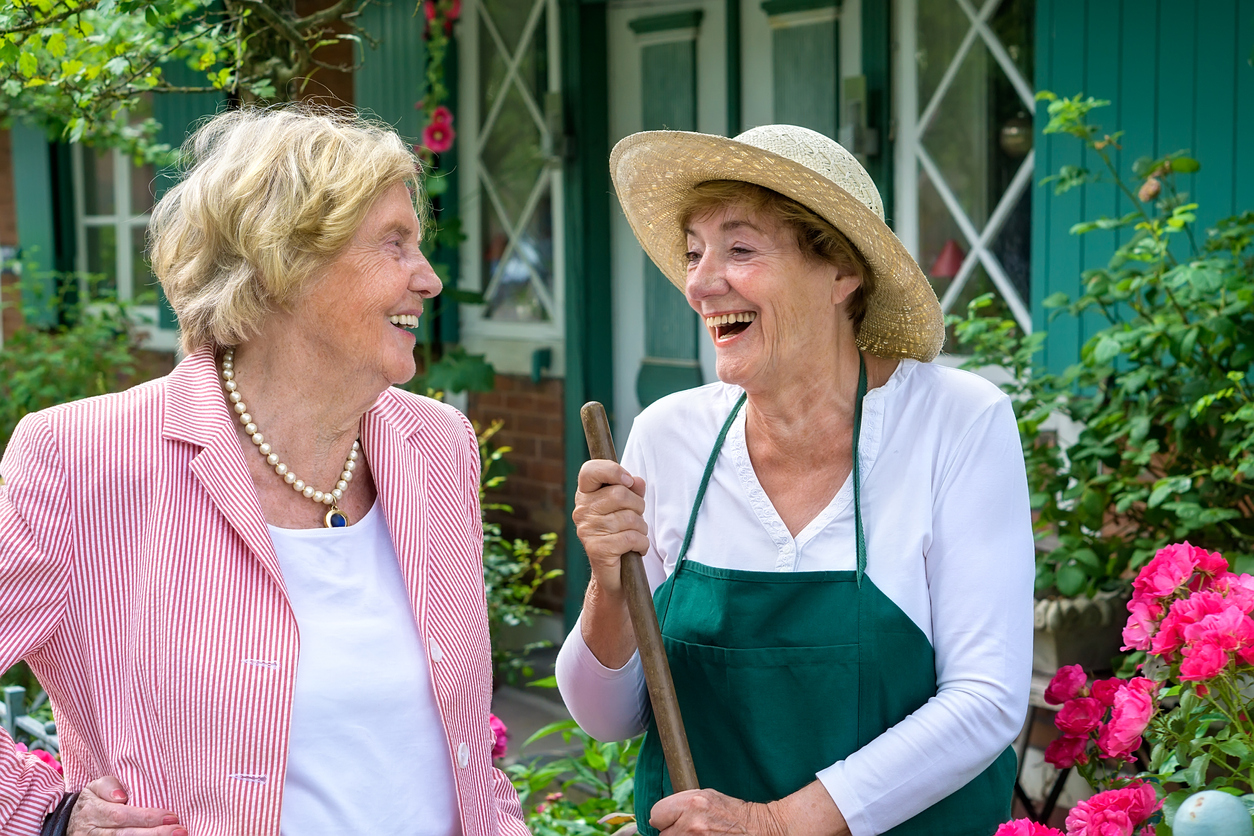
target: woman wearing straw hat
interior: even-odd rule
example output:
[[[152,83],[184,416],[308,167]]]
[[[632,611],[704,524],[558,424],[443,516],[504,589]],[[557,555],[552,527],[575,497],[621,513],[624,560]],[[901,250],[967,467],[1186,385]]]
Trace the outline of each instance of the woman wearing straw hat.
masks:
[[[995,386],[974,375],[933,363],[945,336],[940,305],[917,264],[884,223],[881,199],[865,170],[838,143],[804,128],[769,125],[730,139],[682,132],[648,132],[627,137],[613,150],[611,167],[620,202],[642,246],[701,316],[715,346],[719,382],[662,398],[637,417],[620,465],[590,460],[580,472],[574,519],[594,570],[582,614],[558,659],[558,680],[573,717],[595,738],[622,740],[651,726],[643,678],[619,579],[618,556],[632,549],[644,555],[701,789],[673,795],[655,734],[645,737],[635,781],[637,822],[642,833],[870,834],[989,835],[1009,816],[1015,757],[1009,746],[1024,720],[1030,674],[1033,544],[1024,464],[1011,403]]]

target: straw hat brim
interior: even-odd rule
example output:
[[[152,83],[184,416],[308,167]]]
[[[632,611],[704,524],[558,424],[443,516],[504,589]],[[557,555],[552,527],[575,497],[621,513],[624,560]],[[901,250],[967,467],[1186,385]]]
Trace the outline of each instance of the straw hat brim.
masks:
[[[934,290],[912,256],[876,212],[836,184],[806,166],[778,154],[731,139],[704,134],[678,131],[648,131],[630,135],[616,144],[610,158],[611,174],[620,203],[636,238],[666,277],[683,292],[686,275],[686,239],[678,225],[678,211],[694,185],[713,180],[735,180],[759,185],[789,197],[820,215],[844,234],[861,253],[873,273],[873,291],[867,295],[867,311],[858,336],[858,346],[872,354],[890,358],[914,358],[928,363],[938,355],[944,340],[943,316]]]

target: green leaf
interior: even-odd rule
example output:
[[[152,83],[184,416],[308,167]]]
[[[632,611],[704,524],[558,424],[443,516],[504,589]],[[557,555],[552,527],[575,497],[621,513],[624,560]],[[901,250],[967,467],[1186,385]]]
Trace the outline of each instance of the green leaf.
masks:
[[[1094,350],[1094,359],[1096,363],[1101,364],[1107,363],[1114,359],[1120,353],[1121,349],[1120,343],[1115,339],[1108,335],[1102,335],[1098,340],[1097,344]]]
[[[1064,292],[1056,292],[1046,297],[1042,303],[1046,308],[1056,308],[1068,305],[1070,301],[1070,297]]]
[[[1171,160],[1171,168],[1174,173],[1193,173],[1199,171],[1201,167],[1200,162],[1195,159],[1187,157],[1178,157]]]
[[[573,720],[564,720],[551,723],[538,730],[523,742],[522,748],[525,748],[537,740],[555,733],[577,729],[579,725]]]
[[[28,78],[36,75],[38,71],[38,64],[36,56],[30,52],[23,52],[18,59],[18,67],[20,72]]]
[[[1059,593],[1068,597],[1079,595],[1087,581],[1087,575],[1079,568],[1072,565],[1068,565],[1058,568],[1056,583]]]

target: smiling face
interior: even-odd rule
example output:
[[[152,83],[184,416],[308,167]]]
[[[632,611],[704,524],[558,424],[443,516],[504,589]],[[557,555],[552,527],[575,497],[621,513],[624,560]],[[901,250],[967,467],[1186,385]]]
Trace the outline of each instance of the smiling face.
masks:
[[[691,307],[702,317],[715,346],[719,379],[754,392],[771,390],[792,379],[805,378],[820,364],[835,359],[837,340],[853,338],[853,329],[843,305],[861,281],[854,275],[842,275],[837,266],[801,252],[794,229],[735,206],[724,206],[691,219],[686,228],[688,261],[685,294]]]
[[[317,361],[341,372],[350,372],[360,383],[381,389],[408,381],[416,372],[413,354],[416,338],[413,332],[424,309],[424,301],[437,295],[443,287],[419,248],[420,226],[409,191],[403,183],[397,183],[376,200],[348,246],[328,266],[311,291],[290,309],[291,326],[313,346]]]

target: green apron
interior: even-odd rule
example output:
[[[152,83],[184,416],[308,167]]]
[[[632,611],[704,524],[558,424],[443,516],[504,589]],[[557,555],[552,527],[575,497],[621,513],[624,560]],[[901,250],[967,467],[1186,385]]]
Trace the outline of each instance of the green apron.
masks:
[[[783,798],[816,780],[816,773],[855,752],[916,710],[937,693],[934,650],[921,630],[865,576],[866,550],[861,515],[857,449],[866,379],[862,367],[855,409],[853,467],[857,571],[761,572],[716,568],[686,559],[699,510],[724,439],[746,398],[742,396],[726,421],[709,457],[674,573],[655,592],[655,602],[681,711],[700,785],[749,802],[769,802]],[[987,769],[958,791],[888,832],[934,836],[988,836],[1009,818],[1016,757],[1009,747]],[[640,833],[655,836],[658,831],[647,823],[654,803],[673,792],[653,720],[639,755],[635,783],[635,812]]]

